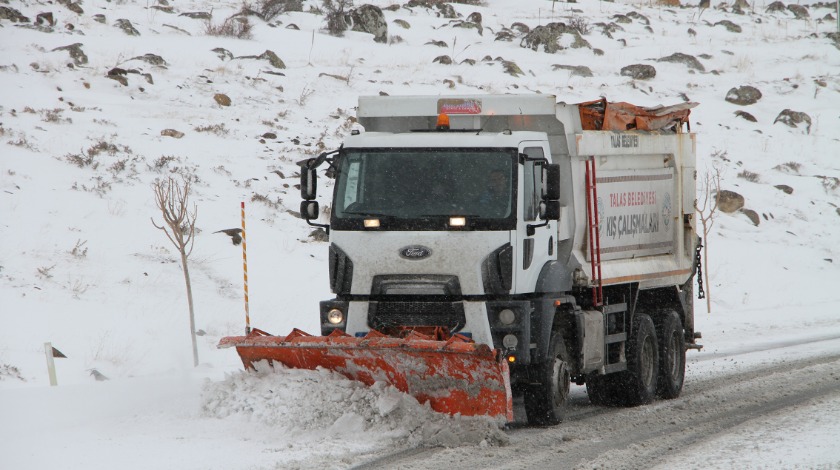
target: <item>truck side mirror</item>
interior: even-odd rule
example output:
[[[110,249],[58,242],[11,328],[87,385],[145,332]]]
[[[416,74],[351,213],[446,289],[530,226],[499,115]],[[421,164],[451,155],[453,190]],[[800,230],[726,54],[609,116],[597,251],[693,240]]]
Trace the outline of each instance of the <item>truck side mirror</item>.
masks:
[[[546,195],[545,199],[550,200],[556,200],[560,199],[560,164],[550,164],[545,166],[546,175]]]
[[[314,200],[316,196],[317,184],[317,176],[315,168],[307,168],[303,166],[300,173],[301,179],[300,187],[301,193],[301,197],[306,201]]]
[[[300,207],[300,211],[301,217],[308,221],[319,218],[319,204],[317,201],[309,200],[301,201]]]
[[[544,207],[544,220],[560,220],[561,209],[560,202],[556,200],[543,201]]]

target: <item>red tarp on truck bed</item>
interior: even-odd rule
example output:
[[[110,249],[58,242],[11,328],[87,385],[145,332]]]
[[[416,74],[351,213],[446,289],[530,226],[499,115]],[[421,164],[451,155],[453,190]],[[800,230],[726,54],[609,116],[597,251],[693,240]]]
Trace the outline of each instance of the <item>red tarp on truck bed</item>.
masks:
[[[689,102],[665,107],[661,106],[646,108],[623,102],[608,102],[605,97],[598,100],[578,103],[582,126],[583,130],[606,130],[615,131],[638,130],[653,131],[668,130],[681,133],[684,122],[690,131],[688,119],[691,109],[699,103]]]

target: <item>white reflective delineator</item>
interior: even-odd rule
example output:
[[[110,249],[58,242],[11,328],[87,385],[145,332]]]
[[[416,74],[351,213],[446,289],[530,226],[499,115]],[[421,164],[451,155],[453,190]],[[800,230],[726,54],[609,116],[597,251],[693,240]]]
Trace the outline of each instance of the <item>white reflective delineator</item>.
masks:
[[[46,358],[49,377],[51,387],[52,386],[57,386],[57,381],[54,361],[53,348],[50,342],[46,342],[44,345]]]

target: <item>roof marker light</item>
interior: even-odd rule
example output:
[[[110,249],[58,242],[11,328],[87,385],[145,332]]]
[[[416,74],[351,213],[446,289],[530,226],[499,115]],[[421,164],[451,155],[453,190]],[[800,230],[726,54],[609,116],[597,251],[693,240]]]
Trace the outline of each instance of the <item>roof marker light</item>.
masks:
[[[450,122],[448,114],[439,114],[437,119],[436,130],[450,130]]]

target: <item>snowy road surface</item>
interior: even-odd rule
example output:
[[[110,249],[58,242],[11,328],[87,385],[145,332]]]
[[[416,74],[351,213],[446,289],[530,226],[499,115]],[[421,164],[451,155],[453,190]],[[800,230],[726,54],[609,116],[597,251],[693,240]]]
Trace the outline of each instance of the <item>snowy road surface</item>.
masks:
[[[56,388],[20,388],[4,390],[0,407],[0,449],[4,468],[38,469],[42,468],[129,469],[154,468],[202,469],[343,468],[438,469],[444,467],[522,469],[539,468],[835,468],[840,462],[834,441],[840,429],[840,333],[782,340],[771,338],[766,344],[690,354],[684,394],[676,399],[634,408],[610,408],[590,405],[583,387],[574,387],[565,423],[544,429],[524,426],[521,406],[516,408],[518,422],[503,432],[486,423],[446,417],[429,411],[404,395],[379,387],[369,388],[324,372],[289,371],[261,376],[239,373],[208,381],[196,375],[168,379],[144,378]]]
[[[385,456],[359,465],[358,469],[388,467],[411,469],[454,467],[522,469],[537,468],[743,468],[754,466],[769,468],[808,468],[838,464],[840,457],[831,437],[840,435],[840,423],[824,416],[836,415],[840,407],[840,338],[802,342],[796,346],[780,345],[778,349],[790,350],[793,359],[775,359],[768,363],[705,378],[689,373],[682,398],[670,401],[658,401],[649,406],[628,409],[591,406],[582,387],[573,395],[566,420],[562,425],[545,429],[517,427],[509,431],[509,446],[492,448],[414,449]],[[755,352],[744,352],[711,359],[715,361],[750,361]],[[797,357],[816,345],[823,346],[835,353]],[[695,355],[690,369],[699,368],[707,357]],[[827,437],[814,440],[815,430]],[[797,438],[807,426],[806,438]],[[763,455],[759,461],[754,454]]]

